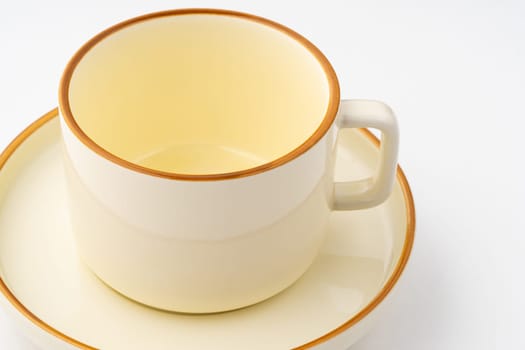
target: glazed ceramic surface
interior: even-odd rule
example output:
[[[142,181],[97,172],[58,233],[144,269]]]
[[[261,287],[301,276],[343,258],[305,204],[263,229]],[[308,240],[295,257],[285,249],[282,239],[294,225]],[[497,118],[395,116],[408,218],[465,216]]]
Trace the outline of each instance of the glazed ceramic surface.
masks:
[[[397,124],[391,109],[377,101],[353,100],[339,101],[339,86],[332,67],[319,50],[298,34],[278,24],[255,16],[228,11],[191,9],[170,11],[147,15],[121,23],[99,34],[80,49],[66,68],[61,84],[59,107],[61,115],[72,223],[80,255],[97,276],[122,294],[147,305],[168,310],[197,313],[217,312],[239,308],[259,302],[283,290],[299,278],[311,264],[323,243],[330,211],[356,209],[377,205],[388,197],[395,177],[398,137]],[[335,128],[334,119],[341,128],[374,127],[384,132],[379,165],[375,175],[355,182],[342,181],[334,184],[333,175]],[[250,153],[256,161],[250,166],[231,160]],[[201,162],[197,168],[184,166],[192,162]]]
[[[283,292],[257,305],[231,312],[207,315],[186,315],[155,310],[129,300],[105,285],[80,260],[71,229],[66,201],[66,192],[59,123],[55,110],[34,124],[12,143],[0,159],[0,290],[4,296],[0,299],[13,318],[33,341],[44,349],[102,348],[106,349],[281,349],[316,347],[320,349],[343,349],[356,341],[382,313],[408,259],[414,236],[414,208],[408,185],[400,169],[391,195],[386,202],[373,209],[333,212],[329,217],[327,237],[319,255],[307,272],[295,283]],[[373,171],[379,155],[374,137],[365,131],[343,130],[340,135],[341,148],[338,153],[334,177],[338,181],[369,176]]]

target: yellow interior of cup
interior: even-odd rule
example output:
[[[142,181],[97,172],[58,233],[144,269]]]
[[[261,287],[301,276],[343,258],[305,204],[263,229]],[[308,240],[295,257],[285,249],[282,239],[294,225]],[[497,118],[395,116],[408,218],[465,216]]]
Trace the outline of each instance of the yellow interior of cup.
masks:
[[[119,29],[98,42],[85,53],[72,72],[67,95],[73,119],[84,134],[102,149],[123,160],[148,168],[165,172],[185,174],[215,174],[233,172],[256,167],[287,155],[307,141],[327,117],[330,101],[330,80],[323,65],[308,47],[282,30],[251,19],[238,16],[198,13],[147,19]]]

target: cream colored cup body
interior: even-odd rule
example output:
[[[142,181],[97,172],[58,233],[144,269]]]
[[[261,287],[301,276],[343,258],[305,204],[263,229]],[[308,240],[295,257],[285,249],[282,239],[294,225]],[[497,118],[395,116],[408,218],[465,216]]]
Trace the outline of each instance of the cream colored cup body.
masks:
[[[76,139],[66,126],[63,131],[69,155],[66,159],[68,184],[71,201],[72,221],[80,255],[99,277],[119,292],[142,303],[160,308],[185,312],[210,312],[234,309],[261,301],[281,291],[298,278],[312,262],[324,238],[324,230],[330,209],[332,187],[330,157],[332,146],[329,134],[305,155],[273,171],[233,180],[209,182],[190,182],[165,179],[132,172],[95,155]]]
[[[219,10],[180,10],[150,15],[118,25],[96,37],[80,50],[66,70],[61,85],[60,111],[72,225],[81,257],[97,276],[123,295],[144,304],[162,309],[194,313],[216,312],[240,308],[263,300],[281,291],[298,279],[313,261],[322,243],[330,211],[363,208],[378,204],[388,197],[394,178],[398,138],[395,120],[389,108],[376,101],[340,101],[337,80],[326,58],[304,38],[284,27],[254,16]],[[375,127],[383,132],[380,162],[376,176],[360,181],[333,184],[336,115],[339,127]],[[220,156],[208,157],[215,144],[240,155],[255,154],[252,165],[245,168]],[[177,161],[146,164],[137,159],[163,148],[177,149]],[[202,62],[195,58],[187,68],[178,69],[188,61],[176,61],[187,52],[204,50],[211,45],[218,46]],[[163,167],[201,159],[206,159],[188,174]],[[203,144],[189,158],[183,154],[189,145],[196,142]],[[152,34],[166,31],[167,43],[157,45]],[[220,35],[208,42],[210,28],[228,38],[221,46]],[[256,60],[275,45],[274,53],[263,61]],[[181,33],[199,33],[189,41]],[[230,59],[236,62],[229,74],[222,76],[230,67]],[[200,68],[187,76],[187,70],[194,66]],[[206,165],[211,172],[198,172]],[[264,69],[276,70],[273,75]]]

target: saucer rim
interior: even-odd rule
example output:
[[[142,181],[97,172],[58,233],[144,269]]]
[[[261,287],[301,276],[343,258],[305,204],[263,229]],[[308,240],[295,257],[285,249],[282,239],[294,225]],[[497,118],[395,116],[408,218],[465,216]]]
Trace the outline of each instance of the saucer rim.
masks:
[[[396,178],[400,185],[402,191],[406,209],[406,216],[407,223],[405,235],[405,240],[400,257],[391,275],[381,289],[367,305],[347,321],[331,331],[309,342],[294,348],[296,350],[308,349],[325,342],[339,335],[348,330],[362,320],[374,310],[389,294],[400,278],[407,264],[410,257],[415,237],[415,227],[416,223],[414,199],[407,179],[401,167],[397,165]],[[73,338],[52,327],[34,314],[22,303],[15,297],[0,275],[0,291],[11,305],[26,318],[35,325],[49,334],[63,341],[80,349],[87,350],[96,350],[96,348]],[[0,171],[9,159],[22,144],[34,133],[51,120],[58,117],[58,108],[54,108],[33,122],[15,137],[8,145],[0,155]],[[379,147],[380,141],[368,129],[358,129],[366,139],[377,147]]]

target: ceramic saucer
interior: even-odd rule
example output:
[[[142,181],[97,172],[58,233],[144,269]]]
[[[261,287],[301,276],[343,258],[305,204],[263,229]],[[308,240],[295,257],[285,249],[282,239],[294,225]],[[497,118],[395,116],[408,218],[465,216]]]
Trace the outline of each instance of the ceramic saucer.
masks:
[[[295,348],[344,349],[356,341],[381,314],[408,260],[414,237],[414,207],[408,183],[399,168],[393,194],[385,203],[378,207],[361,211],[335,212],[331,215],[328,237],[319,257],[301,279],[288,289],[265,302],[237,311],[206,315],[192,315],[164,312],[137,304],[116,293],[101,282],[79,261],[68,222],[61,151],[59,120],[55,109],[36,121],[11,143],[0,158],[0,302],[35,344],[46,349],[253,349],[286,349]],[[345,130],[338,141],[348,143],[350,151],[339,151],[336,169],[336,181],[369,175],[378,157],[377,140],[367,130]]]

